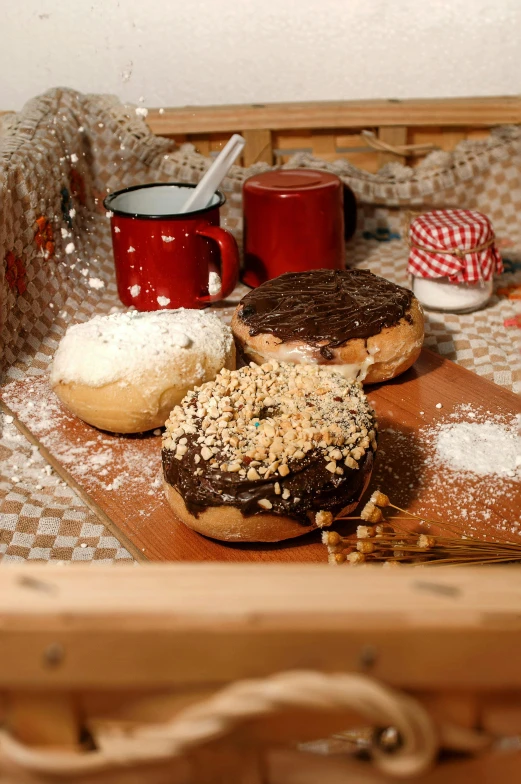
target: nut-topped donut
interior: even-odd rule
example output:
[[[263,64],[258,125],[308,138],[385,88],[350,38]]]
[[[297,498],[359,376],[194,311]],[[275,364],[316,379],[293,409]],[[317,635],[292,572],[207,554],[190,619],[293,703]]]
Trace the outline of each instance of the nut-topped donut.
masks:
[[[252,364],[235,371],[222,370],[215,379],[188,393],[167,419],[162,452],[166,495],[177,516],[188,526],[201,533],[216,539],[242,541],[276,541],[301,535],[315,528],[330,525],[334,518],[355,508],[370,478],[376,446],[376,424],[374,415],[359,383],[352,382],[317,365],[295,365],[273,361],[260,365]]]
[[[423,312],[412,292],[366,270],[318,270],[284,274],[261,285],[247,294],[240,302],[233,316],[232,329],[238,346],[246,362],[252,360],[260,364],[271,359],[296,363],[316,363],[343,374],[347,379],[373,383],[389,380],[409,368],[419,356],[424,336]]]

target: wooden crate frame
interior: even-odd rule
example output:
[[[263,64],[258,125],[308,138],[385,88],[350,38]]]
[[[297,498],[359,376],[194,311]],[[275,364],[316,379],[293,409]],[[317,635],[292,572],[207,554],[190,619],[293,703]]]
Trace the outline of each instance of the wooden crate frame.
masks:
[[[383,164],[392,161],[414,165],[426,155],[423,151],[408,150],[406,146],[427,145],[450,151],[461,141],[486,138],[492,126],[521,123],[521,96],[502,97],[290,103],[150,109],[147,120],[154,134],[175,138],[180,143],[190,141],[202,155],[216,154],[233,132],[242,133],[247,141],[241,164],[247,166],[260,161],[272,165],[286,162],[293,153],[305,151],[327,161],[344,159],[365,170],[376,172]],[[361,131],[372,131],[376,139],[395,148],[395,153],[370,149]]]
[[[361,673],[412,697],[424,706],[437,728],[456,725],[462,735],[476,728],[496,736],[521,734],[521,671],[518,654],[521,649],[521,573],[513,569],[384,569],[294,565],[179,564],[111,567],[18,565],[0,570],[0,692],[4,730],[0,735],[0,772],[6,757],[5,735],[16,738],[26,754],[78,754],[81,727],[88,726],[107,748],[121,740],[121,727],[172,722],[192,703],[204,700],[233,681],[270,678],[274,673],[307,670],[323,673]],[[390,779],[349,756],[318,757],[295,750],[294,744],[364,724],[358,711],[325,706],[321,711],[299,703],[299,709],[262,713],[219,742],[190,752],[190,775],[178,759],[169,763],[170,779],[155,778],[155,767],[142,779],[110,774],[104,781],[239,782],[243,784],[333,784],[338,781],[381,782]],[[517,781],[521,770],[521,754],[489,750],[487,754],[444,762],[415,780],[428,784],[462,782],[478,777],[479,782]]]
[[[81,730],[88,726],[97,740],[113,745],[125,727],[138,723],[174,721],[189,704],[203,700],[234,682],[297,670],[362,674],[414,698],[427,712],[436,727],[456,726],[462,737],[479,729],[493,736],[521,736],[521,574],[513,568],[399,569],[394,574],[375,568],[217,564],[210,563],[105,567],[20,565],[0,570],[0,782],[75,780],[40,771],[37,755],[79,755]],[[243,133],[247,141],[242,164],[285,162],[292,151],[306,150],[325,160],[343,158],[372,172],[388,161],[414,164],[422,157],[404,146],[430,143],[450,151],[460,140],[484,138],[494,126],[521,122],[521,97],[338,102],[149,110],[148,121],[154,133],[193,143],[206,156],[217,150],[233,131]],[[311,756],[286,745],[363,724],[364,719],[354,710],[308,710],[302,707],[248,721],[236,732],[176,760],[161,779],[161,769],[117,768],[92,781],[129,782],[151,781],[245,784],[334,784],[341,781],[377,783],[389,778],[349,756]],[[521,777],[520,751],[500,755],[496,748],[485,755],[444,761],[416,780],[431,784],[514,782]],[[394,147],[396,151],[375,151],[365,145],[362,130],[372,130],[376,138]]]

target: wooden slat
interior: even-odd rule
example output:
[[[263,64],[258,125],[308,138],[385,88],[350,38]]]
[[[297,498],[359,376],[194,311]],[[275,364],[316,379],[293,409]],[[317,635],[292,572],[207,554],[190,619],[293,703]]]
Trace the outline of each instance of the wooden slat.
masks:
[[[466,129],[462,129],[456,128],[452,129],[443,129],[441,136],[441,148],[445,151],[453,151],[456,146],[467,138]]]
[[[432,125],[488,127],[511,123],[521,123],[521,96],[396,100],[310,102],[275,104],[182,107],[165,109],[161,115],[158,109],[150,109],[147,121],[154,133],[161,135],[181,133],[233,132],[260,129],[281,130],[287,128],[317,128],[326,129]]]
[[[38,693],[30,693],[22,691],[9,695],[4,727],[21,742],[28,745],[47,746],[74,749],[79,747],[79,725],[76,707],[72,697],[66,694],[48,692]]]
[[[272,135],[270,130],[262,129],[244,129],[242,134],[246,141],[246,145],[243,154],[244,166],[249,166],[255,163],[264,162],[273,165]]]
[[[398,147],[407,144],[407,128],[404,126],[398,126],[394,127],[383,127],[379,129],[378,136],[379,140],[393,146]],[[406,156],[387,152],[378,152],[378,166],[380,167],[390,162],[406,163]]]
[[[227,682],[232,679],[263,675],[290,668],[311,668],[329,671],[366,671],[392,685],[421,692],[433,690],[521,690],[521,670],[513,651],[521,649],[521,570],[495,568],[416,570],[347,569],[315,565],[230,565],[208,563],[192,564],[130,566],[62,569],[48,565],[15,565],[0,572],[1,611],[0,688],[150,688]],[[63,653],[51,661],[48,655],[51,645]],[[370,646],[373,662],[368,670],[364,651]]]
[[[334,133],[327,131],[313,131],[311,136],[314,155],[325,160],[334,160],[339,157],[336,151],[336,141]]]
[[[378,771],[375,767],[354,759],[350,755],[338,754],[329,756],[308,754],[304,755],[295,750],[275,749],[269,751],[265,767],[269,772],[269,784],[349,784],[390,784],[394,781],[408,781],[412,784],[499,784],[511,784],[521,779],[521,754],[517,752],[506,753],[500,750],[468,759],[462,758],[446,761],[420,777],[396,779]]]
[[[359,152],[370,152],[371,148],[368,146],[364,136],[359,133],[343,133],[342,131],[336,135],[336,145],[338,150],[345,152],[352,150]],[[375,132],[375,129],[366,129],[371,131]]]
[[[210,142],[209,138],[196,135],[191,135],[188,139],[194,146],[197,152],[206,157],[210,156]]]

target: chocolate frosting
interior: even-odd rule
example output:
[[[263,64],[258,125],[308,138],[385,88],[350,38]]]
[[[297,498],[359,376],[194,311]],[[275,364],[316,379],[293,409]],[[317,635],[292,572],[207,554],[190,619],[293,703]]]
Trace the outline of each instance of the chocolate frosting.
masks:
[[[163,449],[162,456],[165,480],[179,491],[189,512],[196,517],[208,507],[228,505],[236,507],[246,516],[266,512],[259,507],[258,500],[267,499],[272,503],[272,513],[288,516],[307,526],[311,523],[307,513],[323,510],[337,514],[354,501],[358,501],[363,489],[366,476],[372,470],[373,452],[368,450],[361,461],[358,469],[345,468],[344,476],[333,475],[326,469],[323,454],[316,452],[308,453],[303,460],[291,462],[291,474],[285,477],[273,476],[269,480],[262,479],[251,481],[234,473],[207,470],[202,476],[195,476],[197,465],[194,460],[196,436],[188,438],[188,451],[182,461],[175,459],[173,451]],[[275,483],[279,484],[282,491],[287,488],[290,492],[290,497],[284,501],[281,494],[275,494]]]
[[[381,332],[384,328],[394,326],[403,318],[412,323],[410,311],[413,296],[411,291],[373,274],[367,270],[333,270],[322,269],[305,272],[286,273],[261,285],[247,294],[241,301],[240,319],[247,327],[251,336],[269,332],[284,342],[301,341],[312,346],[319,346],[321,355],[328,360],[334,358],[331,349],[339,347],[352,339],[366,339]]]

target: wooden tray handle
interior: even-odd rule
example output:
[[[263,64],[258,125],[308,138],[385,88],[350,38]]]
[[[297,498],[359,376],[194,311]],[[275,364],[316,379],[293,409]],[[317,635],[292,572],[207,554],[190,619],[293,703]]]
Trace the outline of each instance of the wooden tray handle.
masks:
[[[262,679],[235,682],[209,697],[180,710],[171,720],[159,723],[133,721],[87,722],[97,745],[96,751],[83,752],[28,747],[4,732],[0,736],[0,764],[6,770],[22,769],[27,773],[68,779],[88,776],[170,760],[174,763],[215,742],[237,740],[242,747],[247,743],[278,745],[288,742],[293,734],[299,739],[323,737],[332,731],[368,725],[375,728],[394,727],[398,732],[402,743],[391,753],[375,748],[372,761],[379,770],[389,776],[399,777],[420,775],[433,765],[440,747],[445,746],[468,752],[475,752],[489,746],[490,737],[467,729],[437,726],[423,705],[411,696],[388,687],[363,674],[326,674],[310,671],[289,671]],[[292,729],[290,716],[300,725]]]

